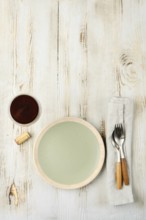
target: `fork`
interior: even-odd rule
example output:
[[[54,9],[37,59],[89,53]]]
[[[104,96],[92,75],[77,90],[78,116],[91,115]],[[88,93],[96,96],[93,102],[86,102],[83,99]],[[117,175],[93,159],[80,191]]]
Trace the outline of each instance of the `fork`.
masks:
[[[124,149],[123,151],[123,146],[125,142],[125,137],[126,139],[124,128],[123,130],[123,125],[121,124],[116,124],[115,126],[114,135],[115,141],[119,147],[120,151],[121,160],[122,166],[122,172],[123,178],[125,185],[129,185],[129,179],[127,166],[127,162],[125,156]]]
[[[114,139],[114,130],[111,137],[111,141],[113,146],[116,150],[117,155],[116,170],[116,174],[115,179],[116,177],[116,183],[117,189],[121,189],[122,187],[122,170],[121,165],[120,152],[119,147],[116,143]]]

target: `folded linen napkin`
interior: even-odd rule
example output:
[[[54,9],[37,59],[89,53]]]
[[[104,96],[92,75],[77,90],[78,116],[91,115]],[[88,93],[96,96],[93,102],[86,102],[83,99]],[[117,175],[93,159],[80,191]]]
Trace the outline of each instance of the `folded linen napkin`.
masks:
[[[108,105],[108,113],[106,125],[106,137],[107,147],[107,160],[106,164],[107,172],[107,185],[108,189],[109,203],[112,205],[120,205],[128,203],[132,203],[134,201],[133,197],[132,188],[131,167],[131,156],[132,132],[133,110],[133,102],[132,100],[128,98],[119,97],[116,97],[112,98]],[[116,151],[115,150],[111,142],[111,136],[115,126],[118,123],[124,123],[125,130],[126,134],[125,147],[125,152],[127,163],[129,178],[129,185],[127,186],[123,185],[122,189],[118,190],[116,187],[115,174],[115,168],[117,157]]]

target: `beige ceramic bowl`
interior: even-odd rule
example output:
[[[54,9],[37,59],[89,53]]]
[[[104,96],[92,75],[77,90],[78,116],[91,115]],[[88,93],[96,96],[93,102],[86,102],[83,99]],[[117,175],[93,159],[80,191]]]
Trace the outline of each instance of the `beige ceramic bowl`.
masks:
[[[103,142],[101,137],[98,131],[89,123],[79,118],[72,118],[64,118],[49,125],[44,129],[43,129],[38,137],[34,147],[34,159],[36,167],[40,175],[50,184],[56,187],[66,189],[73,189],[82,187],[86,185],[92,181],[100,172],[104,162],[105,156],[105,150]]]

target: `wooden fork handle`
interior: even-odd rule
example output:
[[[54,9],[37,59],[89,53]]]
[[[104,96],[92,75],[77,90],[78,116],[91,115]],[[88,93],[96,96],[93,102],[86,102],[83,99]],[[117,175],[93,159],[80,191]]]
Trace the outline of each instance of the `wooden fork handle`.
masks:
[[[116,165],[116,185],[117,189],[121,189],[122,187],[122,175],[121,162],[117,162]]]
[[[129,179],[127,166],[127,162],[125,158],[123,158],[121,159],[122,167],[122,172],[123,180],[125,184],[125,185],[129,185]]]

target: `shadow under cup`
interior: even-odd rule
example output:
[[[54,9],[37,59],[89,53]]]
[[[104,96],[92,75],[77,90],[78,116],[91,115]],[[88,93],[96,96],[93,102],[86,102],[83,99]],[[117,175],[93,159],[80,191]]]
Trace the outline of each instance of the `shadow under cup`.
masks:
[[[39,107],[38,103],[32,96],[28,95],[20,95],[16,97],[15,97],[11,103],[10,106],[10,113],[12,117],[17,123],[25,125],[32,123],[37,117],[39,113]]]

